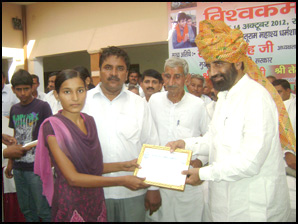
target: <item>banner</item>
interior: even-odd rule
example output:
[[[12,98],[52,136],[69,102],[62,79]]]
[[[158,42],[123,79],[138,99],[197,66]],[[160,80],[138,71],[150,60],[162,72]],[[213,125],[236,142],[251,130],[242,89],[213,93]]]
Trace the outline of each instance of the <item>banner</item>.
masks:
[[[287,79],[291,85],[296,83],[296,2],[200,2],[168,2],[168,9],[169,33],[168,39],[169,49],[169,57],[175,56],[185,59],[189,65],[189,72],[192,74],[199,74],[208,77],[208,72],[204,60],[200,56],[197,48],[193,41],[193,35],[196,36],[199,30],[199,22],[206,19],[223,21],[232,28],[240,29],[244,33],[244,38],[249,45],[247,55],[257,64],[264,75],[267,76],[271,75],[277,78]],[[187,34],[183,33],[183,22],[184,14],[179,12],[183,12],[186,14]]]

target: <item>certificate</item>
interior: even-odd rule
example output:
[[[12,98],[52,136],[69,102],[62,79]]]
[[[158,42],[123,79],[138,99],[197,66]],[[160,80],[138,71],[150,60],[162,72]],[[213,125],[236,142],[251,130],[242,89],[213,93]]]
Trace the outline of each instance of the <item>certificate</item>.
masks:
[[[37,145],[38,140],[34,140],[34,141],[24,144],[23,147],[27,147],[28,146],[33,147]]]
[[[141,169],[136,168],[134,175],[138,177],[145,177],[146,179],[144,182],[151,185],[184,191],[186,176],[180,173],[184,170],[188,170],[192,154],[192,151],[188,150],[181,149],[177,149],[172,153],[170,153],[170,147],[157,146],[144,144],[143,146],[137,162],[141,167]]]

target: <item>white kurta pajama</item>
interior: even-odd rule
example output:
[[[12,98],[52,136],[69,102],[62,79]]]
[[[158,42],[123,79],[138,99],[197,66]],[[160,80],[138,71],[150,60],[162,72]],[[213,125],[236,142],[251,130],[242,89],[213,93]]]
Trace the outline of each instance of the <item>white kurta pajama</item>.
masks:
[[[246,221],[244,222],[257,221],[265,222],[272,221],[287,221],[290,209],[288,188],[286,180],[283,157],[279,139],[278,122],[278,114],[276,106],[270,95],[266,89],[246,75],[228,91],[220,92],[215,111],[207,133],[203,137],[189,139],[185,139],[186,145],[186,149],[190,149],[199,154],[204,155],[209,155],[209,166],[199,169],[199,175],[202,180],[209,180],[209,207],[213,221]]]
[[[158,133],[161,145],[165,146],[168,142],[188,137],[200,136],[207,132],[209,121],[209,119],[203,100],[186,92],[180,102],[173,104],[167,97],[168,92],[154,93],[150,98],[149,104],[153,119],[155,123]],[[199,222],[202,221],[202,217],[204,205],[204,195],[202,186],[196,186],[186,185],[184,192],[177,191],[164,188],[160,188],[162,203],[161,207],[148,218],[154,221],[165,222],[180,222],[195,221]],[[200,156],[199,158],[203,163],[208,161],[208,157],[204,156]],[[197,156],[193,156],[192,160],[198,157]]]

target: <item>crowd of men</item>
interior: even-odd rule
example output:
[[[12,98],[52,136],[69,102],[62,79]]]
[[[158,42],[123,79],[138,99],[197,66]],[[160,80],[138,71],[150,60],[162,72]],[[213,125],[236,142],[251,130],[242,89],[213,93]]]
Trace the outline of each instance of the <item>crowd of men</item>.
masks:
[[[296,146],[289,140],[287,130],[292,130],[296,139],[296,95],[292,92],[288,80],[278,79],[272,82],[263,77],[246,55],[247,46],[239,34],[234,33],[223,21],[201,21],[200,32],[196,39],[196,43],[209,71],[210,80],[206,80],[199,74],[189,74],[188,64],[184,59],[173,57],[165,61],[164,69],[161,73],[153,69],[146,70],[141,74],[137,71],[129,71],[129,56],[122,50],[115,47],[109,47],[107,57],[99,63],[102,81],[88,90],[84,112],[94,117],[105,163],[128,161],[138,157],[143,144],[169,146],[173,150],[180,148],[192,150],[193,154],[189,170],[185,172],[187,185],[183,192],[153,186],[135,191],[119,186],[104,188],[105,201],[107,209],[107,218],[108,222],[167,221],[178,222],[197,221],[296,221],[296,204],[290,192],[296,192],[296,178],[294,188],[285,172],[285,165],[296,171]],[[48,103],[52,115],[56,114],[62,107],[55,91],[55,78],[58,73],[52,73],[48,81],[48,93],[44,94],[38,90],[39,83],[38,76],[32,74],[32,96]],[[10,108],[22,100],[22,94],[26,89],[11,88],[5,84],[6,77],[2,71],[2,116],[13,116],[10,112]],[[212,48],[207,43],[217,37],[210,31],[215,28],[225,37],[220,40],[219,45]],[[8,153],[14,147],[2,134],[2,140],[8,147],[5,151],[4,157],[16,158],[21,156]],[[231,54],[235,48],[222,41],[231,36],[235,39],[237,53]],[[108,177],[131,175],[130,171],[102,174]],[[281,112],[284,119],[290,118],[290,124],[286,120],[287,128],[281,127]],[[224,54],[218,49],[222,46],[226,46]],[[221,55],[233,55],[226,58]],[[279,107],[285,108],[284,113]],[[22,155],[28,151],[22,150]],[[185,84],[189,92],[184,89]],[[260,83],[266,83],[263,87]],[[283,133],[287,134],[284,138]]]

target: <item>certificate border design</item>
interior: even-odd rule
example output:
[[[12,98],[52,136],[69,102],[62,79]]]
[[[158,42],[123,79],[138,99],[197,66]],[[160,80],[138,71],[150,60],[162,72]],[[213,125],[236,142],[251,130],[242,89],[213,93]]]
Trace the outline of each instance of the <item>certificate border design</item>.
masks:
[[[151,148],[161,150],[170,151],[170,147],[160,146],[155,145],[143,144],[141,151],[139,155],[137,163],[140,165],[143,158],[144,152],[146,148]],[[149,181],[145,180],[144,182],[151,185],[167,188],[173,189],[175,190],[184,191],[185,185],[178,185],[180,186],[174,185],[164,184],[162,183]],[[175,152],[183,153],[187,153],[188,155],[186,163],[187,166],[191,165],[190,164],[191,157],[192,155],[192,151],[190,150],[180,149],[176,149]],[[136,176],[139,170],[137,167],[134,172],[134,176]]]

